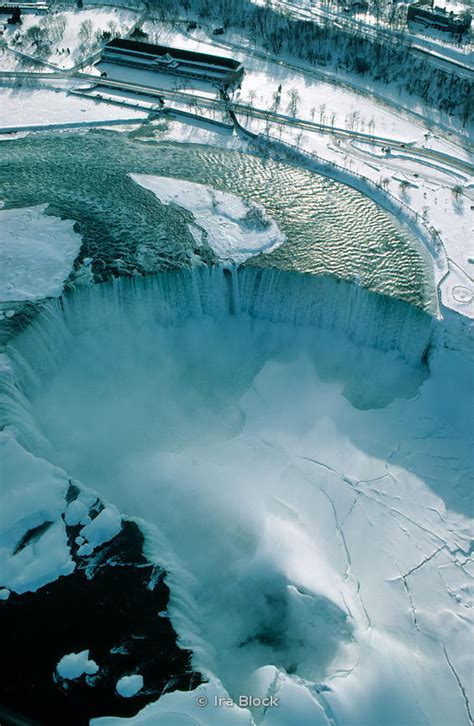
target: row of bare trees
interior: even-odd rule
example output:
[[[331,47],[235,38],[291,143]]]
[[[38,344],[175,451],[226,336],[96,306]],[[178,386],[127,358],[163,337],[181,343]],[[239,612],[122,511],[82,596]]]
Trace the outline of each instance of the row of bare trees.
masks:
[[[433,66],[430,61],[414,54],[402,32],[393,33],[392,42],[387,42],[383,27],[372,36],[335,23],[329,18],[307,21],[295,18],[275,7],[270,3],[256,5],[248,0],[167,0],[166,4],[159,0],[150,0],[151,11],[162,19],[174,23],[190,12],[197,15],[205,22],[236,30],[256,47],[261,47],[274,54],[286,54],[299,58],[316,66],[330,65],[342,71],[349,71],[365,77],[369,86],[374,82],[392,85],[394,97],[400,94],[414,96],[414,106],[421,101],[427,108],[439,110],[459,119],[465,124],[474,117],[474,106],[470,101],[474,92],[474,83],[452,73]]]

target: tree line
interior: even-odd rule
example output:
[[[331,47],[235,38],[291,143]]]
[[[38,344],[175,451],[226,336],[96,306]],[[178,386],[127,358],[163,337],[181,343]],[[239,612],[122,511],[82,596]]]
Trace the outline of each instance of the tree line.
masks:
[[[474,118],[474,83],[449,71],[434,67],[429,60],[415,54],[410,48],[409,40],[400,31],[393,35],[393,42],[389,42],[374,28],[374,35],[358,32],[348,27],[337,25],[329,18],[308,21],[296,18],[274,9],[269,1],[264,5],[255,5],[247,0],[179,0],[150,0],[150,8],[163,20],[174,21],[191,11],[204,21],[239,31],[248,41],[276,55],[286,53],[316,66],[331,65],[337,69],[353,73],[371,80],[393,85],[400,94],[408,94],[429,109],[439,110],[462,121],[464,125]]]

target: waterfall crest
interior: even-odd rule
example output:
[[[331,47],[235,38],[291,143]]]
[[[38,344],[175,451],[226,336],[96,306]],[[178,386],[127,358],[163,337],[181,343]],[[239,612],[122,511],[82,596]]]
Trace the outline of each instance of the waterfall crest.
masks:
[[[27,328],[8,344],[6,350],[8,363],[0,378],[0,425],[13,428],[23,443],[22,426],[28,420],[26,437],[44,451],[45,442],[39,431],[34,432],[34,423],[28,411],[28,396],[39,388],[42,379],[57,370],[78,333],[115,329],[119,330],[125,321],[137,328],[154,324],[179,325],[192,318],[208,316],[218,319],[243,314],[253,318],[334,332],[345,335],[357,345],[396,353],[412,366],[421,365],[430,343],[434,320],[423,311],[399,300],[372,293],[357,285],[332,278],[271,269],[203,266],[145,277],[119,278],[109,283],[80,287],[58,299],[47,301],[40,312]]]

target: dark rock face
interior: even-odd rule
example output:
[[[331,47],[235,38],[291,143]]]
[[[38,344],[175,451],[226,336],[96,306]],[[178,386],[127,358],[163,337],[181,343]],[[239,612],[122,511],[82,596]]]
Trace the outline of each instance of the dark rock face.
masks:
[[[18,595],[12,593],[7,601],[0,602],[0,638],[4,676],[0,682],[0,723],[5,724],[58,724],[71,726],[88,724],[90,718],[107,715],[131,716],[166,692],[177,690],[192,690],[202,682],[201,676],[191,670],[191,653],[177,646],[177,637],[167,614],[169,591],[164,579],[166,573],[149,563],[143,555],[143,536],[136,523],[125,521],[119,534],[86,557],[77,557],[74,540],[80,527],[67,527],[76,569],[70,576],[64,576],[34,592]],[[86,650],[99,667],[97,674],[64,681],[56,672],[57,663],[66,654]],[[115,691],[117,679],[139,672],[144,678],[144,689],[132,698],[122,698]]]

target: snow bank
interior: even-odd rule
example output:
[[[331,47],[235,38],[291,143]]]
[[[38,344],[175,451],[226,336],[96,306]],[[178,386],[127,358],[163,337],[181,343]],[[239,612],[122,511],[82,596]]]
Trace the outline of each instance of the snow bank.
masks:
[[[143,687],[143,677],[137,674],[136,675],[124,676],[118,680],[116,687],[117,693],[121,696],[125,698],[129,698],[135,696]]]
[[[88,513],[91,506],[97,502],[97,496],[88,489],[82,490],[75,501],[66,506],[66,497],[69,487],[69,479],[64,471],[26,451],[11,433],[2,432],[0,436],[0,599],[8,599],[10,589],[19,594],[29,591],[34,591],[64,575],[72,574],[76,566],[69,547],[66,526],[84,525],[80,533],[79,556],[91,554],[95,549],[115,536],[121,529],[122,518],[114,506],[108,505],[92,520]]]
[[[193,691],[187,692],[177,691],[163,695],[157,702],[147,706],[136,715],[130,718],[107,717],[92,719],[91,726],[114,726],[126,723],[143,726],[187,726],[191,724],[198,726],[251,726],[253,722],[249,710],[240,708],[237,704],[232,707],[216,706],[221,698],[223,703],[230,696],[217,679],[211,679],[209,683],[203,684]]]
[[[36,300],[51,296],[57,297],[61,294],[64,282],[70,273],[81,245],[81,237],[73,231],[74,222],[43,214],[47,205],[40,205],[31,208],[11,209],[0,209],[0,227],[2,231],[0,238],[0,257],[2,261],[0,268],[0,301],[13,301]]]
[[[65,526],[61,516],[65,508],[65,497],[68,487],[68,480],[64,471],[25,451],[12,435],[1,433],[0,438],[0,587],[4,587],[19,593],[33,591],[63,575],[71,574],[75,567],[67,542]]]
[[[260,205],[245,200],[235,195],[220,191],[208,186],[172,178],[138,174],[130,174],[131,178],[141,186],[153,192],[163,205],[174,203],[185,208],[193,214],[196,224],[189,227],[198,244],[206,242],[222,260],[240,262],[260,252],[268,252],[282,244],[286,238],[275,223]]]
[[[57,672],[60,677],[66,679],[71,680],[79,678],[82,675],[92,675],[98,672],[99,668],[95,661],[89,658],[89,650],[85,650],[78,653],[71,653],[62,657],[57,666]]]

